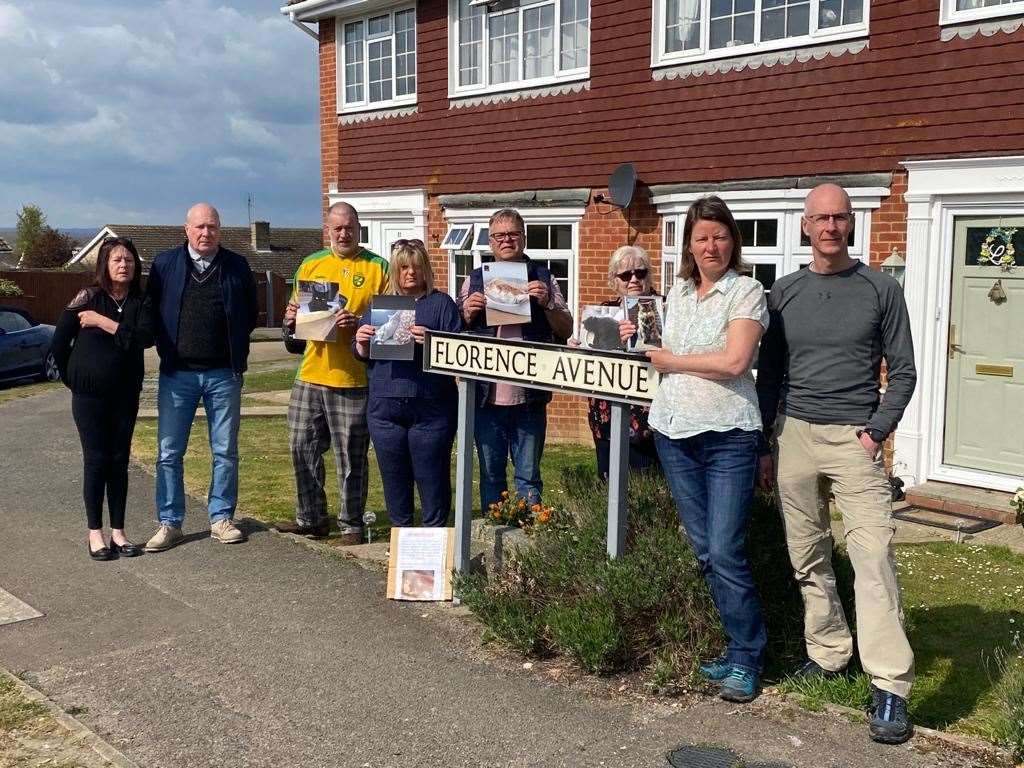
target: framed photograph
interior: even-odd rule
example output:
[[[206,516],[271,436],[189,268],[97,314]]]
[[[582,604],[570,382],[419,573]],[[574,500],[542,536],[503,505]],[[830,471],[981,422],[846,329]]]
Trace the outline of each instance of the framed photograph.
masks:
[[[334,341],[337,335],[336,314],[347,304],[347,299],[339,291],[339,283],[324,281],[310,281],[300,280],[297,285],[296,296],[299,306],[296,316],[295,338],[316,341]]]
[[[651,349],[658,349],[662,347],[663,327],[663,309],[662,298],[658,296],[625,296],[622,300],[622,308],[624,315],[637,327],[637,331],[631,339],[627,347],[628,351],[642,352]]]
[[[528,323],[531,318],[530,298],[527,287],[528,283],[527,266],[525,262],[490,262],[482,264],[483,292],[486,298],[485,322],[489,326],[495,326]]]
[[[377,329],[370,343],[370,359],[414,360],[415,348],[415,341],[410,330],[415,323],[415,298],[408,296],[375,296],[371,302],[370,322]]]
[[[582,348],[606,350],[623,350],[624,346],[619,337],[619,322],[623,317],[621,305],[608,306],[594,305],[585,305],[582,310],[578,337]]]

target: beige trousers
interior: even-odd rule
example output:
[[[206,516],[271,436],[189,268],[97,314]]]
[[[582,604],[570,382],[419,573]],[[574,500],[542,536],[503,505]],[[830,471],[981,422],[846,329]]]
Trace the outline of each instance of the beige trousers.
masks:
[[[777,422],[777,483],[791,562],[805,605],[805,640],[809,658],[828,670],[840,670],[850,661],[853,649],[852,636],[838,596],[832,562],[833,544],[827,502],[820,492],[822,479],[830,484],[845,527],[846,546],[855,574],[855,596],[859,654],[862,665],[876,687],[907,698],[914,679],[914,657],[904,630],[899,588],[891,544],[895,528],[891,518],[891,494],[881,456],[870,459],[856,435],[857,427],[846,425],[819,425],[780,415]]]

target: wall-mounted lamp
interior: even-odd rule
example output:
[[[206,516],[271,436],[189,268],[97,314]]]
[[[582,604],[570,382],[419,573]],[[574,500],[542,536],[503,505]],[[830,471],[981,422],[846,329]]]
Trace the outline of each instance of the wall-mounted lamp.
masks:
[[[882,262],[881,267],[882,272],[892,277],[903,287],[906,264],[904,258],[901,257],[896,247],[894,246],[890,255]]]

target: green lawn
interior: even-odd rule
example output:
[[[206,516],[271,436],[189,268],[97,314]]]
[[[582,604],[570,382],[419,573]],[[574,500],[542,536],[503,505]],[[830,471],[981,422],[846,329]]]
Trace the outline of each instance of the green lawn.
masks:
[[[239,505],[241,514],[269,522],[294,519],[294,478],[288,444],[288,428],[284,417],[243,419],[239,437],[240,467]],[[562,490],[560,486],[561,468],[587,462],[595,464],[593,448],[587,446],[549,445],[545,450],[542,471],[546,484],[545,498],[555,504]],[[210,460],[209,447],[204,435],[204,422],[199,421],[194,429],[185,461],[186,483],[191,492],[199,498],[205,497],[208,485]],[[370,450],[370,479],[367,508],[377,513],[377,523],[373,526],[375,538],[387,532],[390,526],[386,511],[375,454]],[[155,463],[156,445],[156,421],[140,420],[136,427],[133,452],[144,463],[151,466]],[[338,507],[338,486],[334,469],[333,454],[325,455],[329,504],[336,514]],[[474,503],[479,499],[478,473],[474,472]],[[452,466],[453,478],[455,463],[453,457]]]
[[[286,367],[245,373],[243,384],[243,394],[278,391],[291,390],[297,369],[297,365],[290,365]]]
[[[40,394],[57,389],[64,385],[60,382],[41,382],[28,384],[20,383],[4,384],[0,386],[0,404],[14,400]]]

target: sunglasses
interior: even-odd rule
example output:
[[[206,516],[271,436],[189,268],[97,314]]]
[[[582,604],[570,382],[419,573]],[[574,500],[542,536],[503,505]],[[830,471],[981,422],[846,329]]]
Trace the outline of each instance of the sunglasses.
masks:
[[[423,247],[425,243],[419,239],[408,239],[402,238],[392,242],[392,249],[409,245]]]
[[[629,282],[634,276],[641,281],[647,278],[649,270],[644,268],[638,269],[628,270],[617,274],[616,277],[623,282]]]

